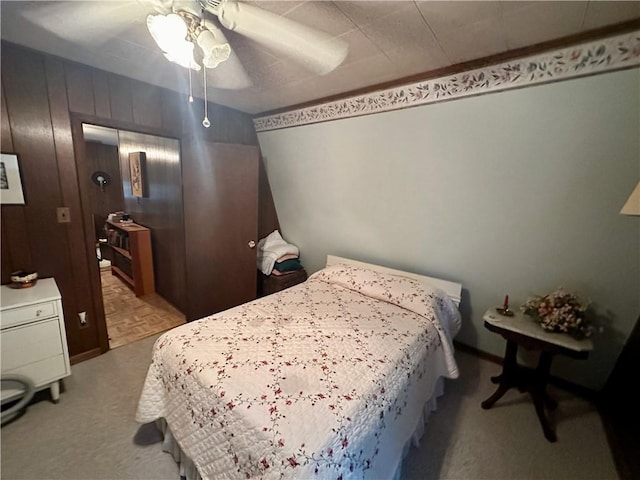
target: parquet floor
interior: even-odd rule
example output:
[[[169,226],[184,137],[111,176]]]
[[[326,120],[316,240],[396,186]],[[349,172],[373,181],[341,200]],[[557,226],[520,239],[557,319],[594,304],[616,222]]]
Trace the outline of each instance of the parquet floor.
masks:
[[[156,293],[137,298],[133,291],[117,277],[112,275],[110,269],[101,269],[102,290],[110,348],[115,348],[147,337],[160,332],[165,331],[185,323],[185,316],[160,296]]]

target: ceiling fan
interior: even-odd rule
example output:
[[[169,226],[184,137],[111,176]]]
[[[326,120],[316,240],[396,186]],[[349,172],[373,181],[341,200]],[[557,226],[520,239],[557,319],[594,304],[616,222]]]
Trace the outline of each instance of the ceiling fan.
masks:
[[[324,32],[256,6],[260,2],[247,2],[231,0],[129,0],[125,1],[60,1],[2,2],[3,14],[13,11],[17,17],[36,25],[53,36],[53,43],[62,40],[68,49],[73,50],[76,44],[97,47],[107,40],[139,26],[139,21],[146,18],[147,28],[167,59],[187,68],[189,73],[198,71],[202,74],[206,101],[206,83],[221,89],[241,89],[250,87],[252,82],[233,47],[234,34],[228,42],[222,30],[228,30],[259,44],[282,58],[291,59],[316,74],[322,75],[331,72],[343,62],[348,52],[347,43]],[[20,22],[15,22],[17,26],[10,24],[6,28],[19,28]]]
[[[346,42],[334,38],[326,33],[304,25],[250,4],[231,0],[147,0],[159,14],[147,16],[147,25],[154,39],[169,60],[191,69],[199,70],[201,65],[206,68],[215,68],[219,63],[228,59],[231,53],[231,48],[222,31],[214,22],[215,17],[224,28],[238,33],[286,56],[300,63],[307,68],[317,74],[325,74],[336,68],[346,57],[348,49]]]
[[[334,38],[328,34],[249,4],[232,0],[144,0],[143,3],[150,3],[158,14],[147,15],[147,28],[167,59],[188,69],[191,86],[191,70],[203,70],[205,105],[203,125],[209,127],[206,96],[207,69],[215,69],[221,62],[231,62],[225,70],[239,80],[234,88],[245,88],[251,83],[219,25],[253,40],[301,64],[313,72],[322,75],[330,72],[340,65],[347,55],[348,49],[346,42]],[[190,90],[189,101],[194,101]]]

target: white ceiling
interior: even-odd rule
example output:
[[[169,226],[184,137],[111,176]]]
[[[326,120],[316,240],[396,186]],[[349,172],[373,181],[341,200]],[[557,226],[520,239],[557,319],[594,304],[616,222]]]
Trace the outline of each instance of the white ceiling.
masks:
[[[225,73],[225,62],[218,69],[208,71],[208,100],[252,114],[283,108],[395,80],[463,62],[640,18],[640,2],[595,1],[260,1],[248,2],[275,13],[321,30],[348,42],[349,55],[338,68],[322,77],[234,32],[224,30],[233,49],[253,82],[253,86],[240,90],[215,88],[222,83],[234,83],[234,79]],[[146,16],[154,11],[143,1],[3,1],[0,5],[2,39],[156,85],[186,93],[188,89],[188,70],[166,61],[146,29]],[[201,74],[193,73],[194,96],[202,97]]]

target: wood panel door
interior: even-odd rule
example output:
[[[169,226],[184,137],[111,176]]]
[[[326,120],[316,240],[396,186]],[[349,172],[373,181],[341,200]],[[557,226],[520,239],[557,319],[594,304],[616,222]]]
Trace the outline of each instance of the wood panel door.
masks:
[[[187,279],[187,320],[191,321],[232,307],[256,298],[256,259],[257,247],[251,246],[251,242],[257,245],[259,165],[259,149],[254,146],[205,142],[201,140],[185,140],[183,146],[183,185]]]

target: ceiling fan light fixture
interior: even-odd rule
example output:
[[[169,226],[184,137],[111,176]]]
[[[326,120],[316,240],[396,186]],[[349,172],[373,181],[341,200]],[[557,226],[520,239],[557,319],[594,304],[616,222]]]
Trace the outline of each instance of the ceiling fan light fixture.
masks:
[[[202,68],[196,61],[194,57],[194,45],[190,42],[185,42],[168,52],[165,52],[164,55],[168,60],[183,67],[198,71]]]
[[[231,49],[229,43],[220,43],[212,32],[208,30],[204,30],[198,35],[196,40],[203,52],[203,63],[206,68],[215,68],[222,62],[227,60],[231,53]]]
[[[197,70],[201,68],[195,60],[193,53],[194,45],[187,40],[188,30],[187,24],[181,16],[172,13],[168,15],[149,15],[147,18],[147,27],[154,40],[163,52],[166,58],[170,61],[178,64],[186,68]]]
[[[147,27],[150,33],[160,48],[165,52],[171,50],[175,44],[186,41],[188,30],[185,21],[178,15],[173,13],[166,15],[147,15]]]

